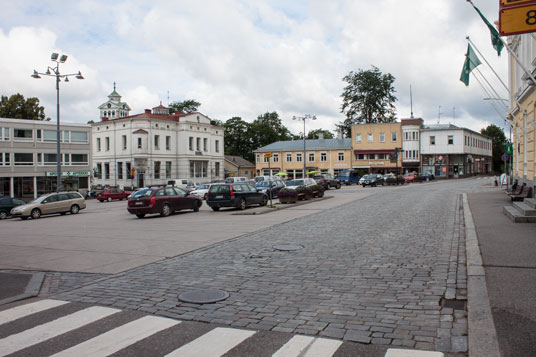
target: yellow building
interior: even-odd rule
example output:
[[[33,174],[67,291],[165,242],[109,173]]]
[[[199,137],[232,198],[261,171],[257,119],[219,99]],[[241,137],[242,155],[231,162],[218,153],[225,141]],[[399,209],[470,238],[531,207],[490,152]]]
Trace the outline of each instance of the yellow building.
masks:
[[[381,173],[381,174],[402,172],[402,156],[400,153],[402,150],[402,131],[400,122],[392,123],[359,124],[352,126],[352,132],[351,143],[354,156],[352,160],[352,168],[361,170],[365,170],[371,173]],[[395,155],[399,158],[396,160],[392,160]]]
[[[351,162],[352,158],[351,151],[351,139],[325,139],[321,138],[314,140],[305,140],[305,151],[304,149],[304,140],[284,141],[276,142],[258,149],[254,151],[255,157],[256,173],[257,177],[263,175],[267,176],[274,175],[281,172],[287,174],[289,178],[299,178],[303,177],[304,163],[304,155],[306,160],[305,162],[306,172],[318,171],[322,173],[330,173],[337,177],[339,171],[345,169],[350,169],[352,166]]]
[[[513,144],[513,177],[533,188],[533,196],[536,182],[536,85],[529,76],[510,54],[509,63],[509,77],[510,91],[512,95],[510,106],[510,112],[509,116],[512,120]],[[509,36],[509,46],[518,57],[526,69],[532,72],[532,76],[536,77],[536,42],[531,34]],[[521,104],[521,109],[517,104]]]

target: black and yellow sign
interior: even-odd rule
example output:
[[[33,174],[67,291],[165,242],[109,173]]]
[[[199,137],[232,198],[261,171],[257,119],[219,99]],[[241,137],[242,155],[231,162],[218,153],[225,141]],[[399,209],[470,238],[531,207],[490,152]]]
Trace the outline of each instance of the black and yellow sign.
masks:
[[[507,36],[532,32],[536,32],[536,1],[532,1],[534,4],[508,8],[501,8],[499,15],[499,31],[501,36]]]
[[[523,5],[536,2],[535,0],[500,0],[500,4],[501,8],[506,7]]]
[[[271,158],[272,156],[272,152],[266,152],[265,154],[264,152],[264,157],[267,158]]]

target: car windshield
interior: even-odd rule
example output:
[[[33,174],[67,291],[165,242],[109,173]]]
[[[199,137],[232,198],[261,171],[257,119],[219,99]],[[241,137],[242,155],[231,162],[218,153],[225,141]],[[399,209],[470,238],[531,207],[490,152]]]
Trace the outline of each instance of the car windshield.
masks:
[[[147,197],[151,196],[151,195],[153,191],[152,189],[142,189],[142,190],[135,192],[132,197],[135,198]]]
[[[269,187],[270,185],[270,181],[261,181],[256,184],[256,187]],[[274,183],[271,184],[274,185]]]
[[[208,184],[205,184],[201,185],[197,188],[198,190],[203,189],[208,189],[210,185]]]
[[[37,198],[30,202],[33,203],[40,203],[44,201],[44,200],[50,196],[50,194],[46,194],[48,195],[44,195]]]
[[[371,179],[376,177],[373,175],[365,175],[364,178],[367,179]]]
[[[303,179],[300,179],[296,180],[292,180],[286,185],[289,186],[297,186],[304,185],[304,181]]]

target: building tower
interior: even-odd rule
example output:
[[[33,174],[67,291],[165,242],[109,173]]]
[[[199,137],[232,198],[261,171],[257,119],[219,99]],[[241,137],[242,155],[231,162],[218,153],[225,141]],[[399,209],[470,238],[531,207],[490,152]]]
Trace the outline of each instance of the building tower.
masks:
[[[108,101],[100,105],[98,108],[100,111],[100,118],[115,119],[129,116],[129,113],[131,109],[126,102],[121,102],[121,96],[116,90],[116,84],[114,81],[114,89],[112,93],[108,95]]]

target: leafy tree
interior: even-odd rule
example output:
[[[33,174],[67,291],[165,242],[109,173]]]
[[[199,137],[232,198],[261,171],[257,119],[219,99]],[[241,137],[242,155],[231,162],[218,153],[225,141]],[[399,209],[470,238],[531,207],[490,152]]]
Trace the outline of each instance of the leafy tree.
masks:
[[[292,136],[289,130],[282,123],[277,112],[268,112],[262,115],[259,115],[257,119],[251,124],[250,131],[250,139],[253,146],[253,150],[265,146],[274,142],[281,141],[291,140]]]
[[[395,77],[389,73],[383,74],[377,67],[373,66],[371,70],[364,70],[360,69],[357,73],[352,71],[342,79],[347,84],[341,96],[343,100],[341,112],[346,115],[346,119],[336,127],[343,130],[346,136],[350,138],[351,132],[351,126],[355,124],[382,123],[391,122],[395,121],[395,108],[394,104],[397,99],[394,95],[396,91],[393,86]]]
[[[211,119],[210,122],[211,125],[222,126],[222,127],[224,126],[224,122],[220,120],[216,119]]]
[[[316,130],[312,130],[307,134],[306,139],[318,139],[319,134],[323,134],[324,139],[332,139],[335,137],[333,133],[331,131],[327,130],[319,129],[314,129]]]
[[[188,113],[196,112],[201,104],[193,99],[188,99],[190,100],[185,100],[181,102],[172,102],[169,107],[170,113],[171,114],[175,112]]]
[[[32,97],[25,99],[23,95],[19,93],[9,96],[1,96],[0,101],[0,117],[17,119],[40,120],[45,120],[44,107],[39,105],[39,99],[35,97]],[[46,119],[50,121],[50,118]]]
[[[504,163],[501,159],[502,154],[504,154],[504,147],[508,142],[504,133],[503,129],[493,124],[492,124],[481,130],[481,134],[488,136],[492,139],[492,159],[494,171],[498,173],[504,172]]]
[[[227,155],[239,156],[251,161],[253,158],[253,150],[250,138],[250,124],[244,121],[239,117],[234,117],[227,120],[224,125],[224,141],[225,147],[223,152]]]

